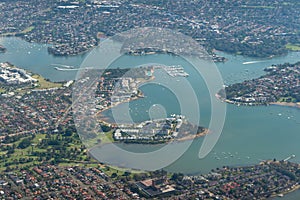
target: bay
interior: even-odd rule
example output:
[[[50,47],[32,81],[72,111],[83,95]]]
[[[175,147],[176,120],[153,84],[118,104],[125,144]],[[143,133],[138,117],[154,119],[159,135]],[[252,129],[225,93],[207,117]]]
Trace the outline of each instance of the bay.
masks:
[[[8,52],[0,54],[0,62],[10,62],[15,65],[19,67],[30,71],[36,73],[40,74],[46,78],[50,79],[52,81],[59,81],[72,80],[76,75],[77,71],[58,71],[54,68],[56,64],[67,65],[72,66],[79,67],[86,55],[84,55],[65,57],[66,56],[59,57],[48,54],[47,47],[51,45],[43,44],[29,43],[19,38],[13,37],[0,37],[0,44],[6,47],[7,51]]]
[[[299,145],[300,137],[300,113],[299,109],[279,106],[239,107],[232,105],[227,105],[227,111],[225,125],[220,139],[212,152],[204,159],[200,159],[197,157],[203,138],[198,138],[184,155],[174,163],[165,169],[172,172],[183,172],[189,174],[205,173],[216,167],[240,165],[257,164],[260,160],[277,158],[278,159],[284,159],[292,154],[296,154],[296,158],[292,160],[300,163],[300,149]],[[48,54],[47,49],[48,45],[29,43],[14,37],[9,38],[0,38],[0,43],[7,48],[7,52],[0,55],[0,62],[10,62],[20,67],[33,72],[41,74],[45,77],[53,81],[71,80],[75,78],[77,71],[59,71],[55,70],[53,64],[71,65],[77,67],[79,67],[87,55],[83,55],[68,57],[56,57]],[[293,63],[299,61],[300,52],[292,52],[285,56],[276,57],[271,59],[255,59],[247,57],[231,55],[220,52],[218,54],[226,56],[229,60],[224,63],[218,63],[217,66],[223,77],[226,84],[237,82],[252,78],[256,78],[264,73],[263,69],[273,64],[278,64],[288,62]],[[145,63],[158,62],[170,65],[175,64],[186,64],[180,58],[167,55],[149,55],[147,56],[125,56],[121,61],[115,63],[116,66],[129,67]],[[131,108],[140,111],[136,114],[132,112],[138,118],[135,120],[145,120],[147,117],[142,108],[146,108],[145,103],[151,105],[151,101],[141,99],[131,103]],[[203,125],[207,125],[209,122],[210,111],[209,106],[204,106],[211,102],[205,99],[200,102],[201,114]],[[159,99],[159,88],[152,87],[150,84],[141,89],[145,94],[154,99]],[[199,90],[201,94],[207,93],[207,89],[201,87],[203,80],[199,87],[194,90]],[[126,148],[134,150],[141,147],[138,145],[126,145]],[[169,113],[176,112],[176,104],[175,102],[173,108],[169,108]],[[243,62],[260,61],[250,64],[243,64]]]

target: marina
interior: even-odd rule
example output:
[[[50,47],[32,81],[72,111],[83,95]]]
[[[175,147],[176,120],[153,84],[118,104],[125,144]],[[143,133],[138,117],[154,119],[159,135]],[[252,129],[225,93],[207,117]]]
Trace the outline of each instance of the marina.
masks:
[[[174,200],[190,199],[201,200],[207,199],[224,200],[245,199],[296,200],[300,199],[300,47],[300,20],[299,15],[300,5],[296,0],[274,2],[266,0],[255,1],[245,0],[230,3],[226,0],[215,1],[104,1],[94,0],[24,1],[20,0],[0,2],[0,152],[0,199],[151,199]]]
[[[234,166],[256,164],[260,160],[264,160],[276,158],[279,160],[284,159],[293,153],[297,156],[291,161],[300,163],[300,152],[299,145],[300,137],[299,133],[300,125],[299,121],[300,117],[299,109],[292,107],[274,106],[276,105],[250,107],[231,105],[227,105],[227,115],[224,129],[220,138],[214,149],[217,154],[210,153],[206,158],[201,160],[197,157],[199,149],[203,141],[203,138],[196,138],[187,152],[177,161],[164,169],[173,172],[182,172],[188,174],[196,174],[209,172],[213,168],[225,166]],[[0,62],[4,62],[9,61],[13,64],[35,73],[41,74],[45,77],[53,81],[68,80],[74,80],[78,71],[56,71],[52,65],[54,63],[71,66],[78,68],[85,58],[84,56],[64,57],[54,57],[47,53],[47,45],[43,45],[25,42],[17,38],[12,37],[10,38],[2,38],[1,42],[7,49],[6,54],[0,54]],[[286,56],[270,58],[265,62],[253,64],[250,66],[241,64],[253,59],[247,57],[231,55],[220,52],[217,53],[229,59],[224,63],[217,63],[217,67],[222,75],[228,83],[240,82],[247,79],[256,78],[266,73],[262,70],[273,64],[277,64],[289,62],[293,63],[299,60],[300,52],[290,53]],[[191,69],[189,64],[179,57],[163,54],[165,55],[129,56],[124,56],[112,63],[112,67],[127,67],[138,66],[145,63],[153,63],[155,58],[155,63],[161,63],[167,66],[178,65],[184,66],[184,71],[190,75],[186,78],[196,86],[195,90],[200,99],[201,117],[202,124],[207,127],[210,119],[210,109],[209,102],[205,100],[209,98],[208,93],[204,91],[205,83],[198,80]],[[149,83],[141,89],[146,97],[130,102],[129,107],[131,108],[130,113],[135,121],[145,121],[149,119],[149,107],[155,103],[164,105],[168,115],[169,114],[181,112],[179,104],[174,101],[175,96],[170,92],[157,88]],[[139,144],[127,144],[124,148],[134,151],[143,151],[143,148],[153,149],[159,148],[159,145],[150,146],[144,145],[142,149]],[[227,153],[223,156],[221,152],[231,152],[232,156]],[[111,116],[108,109],[104,114]],[[174,145],[174,152],[179,146]],[[163,91],[164,99],[160,98]],[[109,145],[103,148],[110,149]],[[126,105],[118,105],[123,108]],[[124,162],[119,165],[127,165]],[[30,56],[26,53],[30,51]],[[215,158],[217,155],[220,159]],[[248,72],[244,71],[248,68]]]
[[[170,75],[172,77],[188,77],[189,75],[188,73],[184,71],[184,68],[180,65],[174,65],[170,66],[156,66],[156,68],[160,68],[166,71],[168,75]]]

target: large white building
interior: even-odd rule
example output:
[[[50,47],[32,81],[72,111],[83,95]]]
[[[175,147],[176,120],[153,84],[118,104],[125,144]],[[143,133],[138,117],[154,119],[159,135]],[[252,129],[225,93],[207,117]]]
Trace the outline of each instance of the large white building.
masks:
[[[34,83],[38,81],[37,80],[33,78],[28,74],[27,74],[25,70],[14,67],[13,67],[8,63],[0,63],[0,82],[11,85],[18,84]]]

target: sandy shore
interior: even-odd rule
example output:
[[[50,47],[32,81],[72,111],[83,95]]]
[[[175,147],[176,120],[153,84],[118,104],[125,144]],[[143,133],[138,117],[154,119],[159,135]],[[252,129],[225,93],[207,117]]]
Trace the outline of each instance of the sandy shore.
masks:
[[[278,195],[283,194],[281,195],[286,195],[290,193],[294,192],[300,189],[300,185],[295,186],[297,187],[292,188],[288,191],[283,192],[283,193],[278,194],[274,194],[270,197],[278,197]]]
[[[280,102],[273,102],[269,104],[271,105],[275,105],[284,106],[293,107],[300,108],[300,102],[294,103]]]

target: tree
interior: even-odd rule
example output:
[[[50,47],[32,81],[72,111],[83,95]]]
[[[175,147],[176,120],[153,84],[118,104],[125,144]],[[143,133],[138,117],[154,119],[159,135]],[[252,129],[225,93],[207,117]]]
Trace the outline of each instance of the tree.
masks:
[[[171,178],[171,180],[178,181],[182,181],[182,180],[184,176],[184,174],[180,173],[174,173]]]
[[[103,132],[107,132],[111,131],[111,127],[106,125],[101,125],[101,128]]]
[[[117,177],[117,173],[112,173],[111,178],[116,178]]]
[[[131,173],[132,172],[126,171],[125,171],[123,175],[124,176],[129,176]]]
[[[67,128],[65,132],[64,136],[68,137],[72,136],[73,133],[72,130],[73,129]]]
[[[24,149],[30,146],[31,144],[31,140],[28,138],[23,139],[20,143],[19,142],[18,148],[23,149]]]

